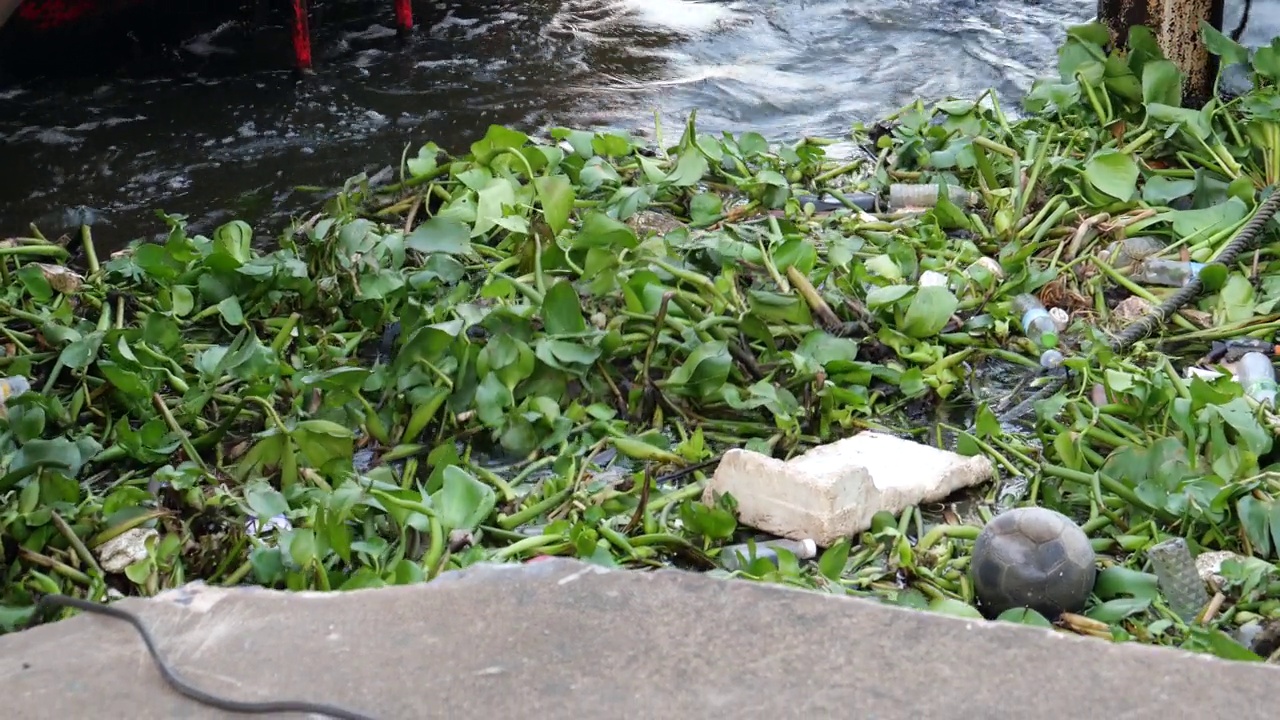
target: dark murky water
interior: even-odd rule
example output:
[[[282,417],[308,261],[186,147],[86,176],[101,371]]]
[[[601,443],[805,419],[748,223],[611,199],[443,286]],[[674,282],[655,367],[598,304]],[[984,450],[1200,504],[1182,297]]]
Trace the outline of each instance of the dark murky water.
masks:
[[[330,5],[314,28],[318,75],[299,84],[289,71],[288,39],[282,25],[228,24],[163,55],[115,69],[106,77],[32,81],[0,87],[0,235],[17,233],[33,220],[51,234],[91,221],[101,243],[112,246],[161,230],[153,210],[186,213],[199,230],[236,216],[276,228],[292,214],[306,211],[317,198],[293,188],[300,185],[333,185],[356,173],[394,164],[404,148],[432,140],[459,151],[493,122],[535,130],[555,125],[651,128],[657,111],[672,140],[689,110],[697,107],[702,128],[759,131],[773,138],[844,134],[852,121],[870,121],[915,99],[973,95],[993,86],[1007,102],[1015,101],[1035,77],[1052,69],[1065,26],[1092,18],[1095,0],[736,0],[457,0],[419,4],[417,34],[405,42],[393,36],[390,1],[347,1]],[[1256,18],[1246,39],[1270,38],[1277,26]]]

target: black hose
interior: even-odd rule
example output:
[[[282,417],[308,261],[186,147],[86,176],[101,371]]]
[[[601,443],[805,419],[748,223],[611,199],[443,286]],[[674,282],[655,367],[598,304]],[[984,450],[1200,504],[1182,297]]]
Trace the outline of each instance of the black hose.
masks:
[[[1179,310],[1197,297],[1204,287],[1198,273],[1192,276],[1188,283],[1150,313],[1130,324],[1122,333],[1108,344],[1114,352],[1123,352],[1152,332],[1155,328],[1164,324]],[[1274,191],[1260,204],[1250,221],[1244,226],[1218,257],[1209,264],[1231,265],[1239,255],[1253,247],[1266,224],[1280,211],[1280,192]],[[1052,380],[1031,396],[997,418],[1002,424],[1022,417],[1033,409],[1034,404],[1056,393],[1067,382],[1064,375]]]
[[[291,713],[308,713],[346,720],[373,720],[371,716],[327,704],[291,700],[254,702],[228,699],[196,688],[179,676],[160,654],[154,638],[138,616],[121,608],[62,595],[53,594],[40,597],[38,607],[65,606],[126,621],[137,630],[165,682],[185,697],[205,705],[231,713],[248,714]]]

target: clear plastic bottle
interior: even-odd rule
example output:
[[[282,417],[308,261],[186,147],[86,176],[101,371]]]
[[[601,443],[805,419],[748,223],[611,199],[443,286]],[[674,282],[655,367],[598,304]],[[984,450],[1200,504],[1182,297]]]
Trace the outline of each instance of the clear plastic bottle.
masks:
[[[1254,352],[1247,352],[1236,363],[1236,373],[1238,381],[1247,395],[1263,405],[1274,407],[1277,393],[1277,382],[1274,366],[1270,358],[1262,353]]]
[[[22,376],[12,376],[8,377],[0,378],[0,403],[2,403],[10,398],[24,393],[30,390],[30,385],[28,380]]]
[[[1025,292],[1013,299],[1013,311],[1018,317],[1024,334],[1038,346],[1047,349],[1057,348],[1058,332],[1056,323],[1050,314],[1035,296]]]
[[[757,559],[765,558],[777,565],[777,549],[790,551],[798,559],[811,559],[818,553],[814,539],[807,539],[796,541],[780,539],[754,543],[755,549],[754,556],[751,551],[751,544],[740,544],[723,547],[718,555],[722,567],[730,571],[736,571],[748,566]]]
[[[1132,281],[1144,284],[1174,287],[1183,287],[1206,266],[1202,263],[1154,258],[1142,262],[1134,267],[1129,276]]]
[[[1040,363],[1043,368],[1051,370],[1061,367],[1065,361],[1065,356],[1059,350],[1051,348],[1043,352],[1040,357]]]
[[[1142,262],[1164,250],[1166,246],[1160,240],[1149,236],[1138,236],[1111,243],[1104,251],[1103,257],[1110,266],[1116,269],[1123,269]]]
[[[926,208],[936,206],[941,189],[941,184],[916,184],[896,183],[889,186],[888,204],[891,209],[896,210],[907,208]],[[973,195],[960,186],[947,185],[947,195],[951,202],[962,207],[973,204],[974,199]]]

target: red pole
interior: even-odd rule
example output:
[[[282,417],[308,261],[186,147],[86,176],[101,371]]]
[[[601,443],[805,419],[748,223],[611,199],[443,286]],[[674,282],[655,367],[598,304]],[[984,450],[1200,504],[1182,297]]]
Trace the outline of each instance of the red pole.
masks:
[[[292,40],[297,68],[304,72],[310,72],[312,68],[311,36],[310,35],[307,0],[292,0],[294,16],[292,26]]]
[[[397,26],[401,33],[407,32],[412,28],[413,24],[412,7],[411,0],[394,0],[395,13]]]

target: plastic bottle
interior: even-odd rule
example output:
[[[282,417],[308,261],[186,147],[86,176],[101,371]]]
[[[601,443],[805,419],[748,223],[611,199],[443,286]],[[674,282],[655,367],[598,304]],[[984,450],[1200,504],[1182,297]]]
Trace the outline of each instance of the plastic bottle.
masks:
[[[1203,263],[1178,261],[1156,258],[1144,261],[1135,266],[1128,277],[1135,282],[1146,284],[1173,287],[1183,287],[1205,267]]]
[[[1247,395],[1261,404],[1274,407],[1277,393],[1277,383],[1274,366],[1270,358],[1259,352],[1247,352],[1236,363],[1236,371],[1237,379]]]
[[[783,540],[779,539],[755,543],[755,551],[753,556],[750,543],[723,547],[718,555],[722,567],[730,571],[738,570],[748,566],[756,559],[765,558],[777,565],[777,549],[789,551],[798,559],[810,559],[818,553],[814,539],[806,539],[799,541]]]
[[[996,503],[997,514],[1013,508],[1026,494],[1029,487],[1028,479],[1020,474],[1008,478],[1001,486],[998,492]]]
[[[2,403],[10,398],[24,393],[30,390],[30,385],[28,380],[22,376],[13,376],[9,377],[0,378],[0,403]]]
[[[1137,236],[1114,242],[1107,247],[1104,252],[1104,258],[1114,269],[1123,269],[1141,262],[1157,254],[1165,249],[1165,245],[1158,239],[1148,236]]]
[[[907,208],[926,208],[936,206],[941,187],[939,184],[914,184],[896,183],[889,186],[888,204],[891,209],[896,210]],[[962,207],[973,203],[973,195],[960,186],[947,185],[947,191],[948,197],[952,203]]]
[[[1147,555],[1153,565],[1160,590],[1168,602],[1170,609],[1186,622],[1194,620],[1209,601],[1208,594],[1184,539],[1177,536],[1147,549]]]
[[[1035,344],[1046,349],[1052,349],[1058,345],[1057,326],[1050,314],[1035,296],[1025,293],[1014,298],[1013,303],[1013,310],[1018,317],[1024,333]]]
[[[1055,348],[1051,348],[1044,351],[1040,357],[1040,364],[1043,368],[1052,370],[1062,366],[1065,361],[1065,356]]]

